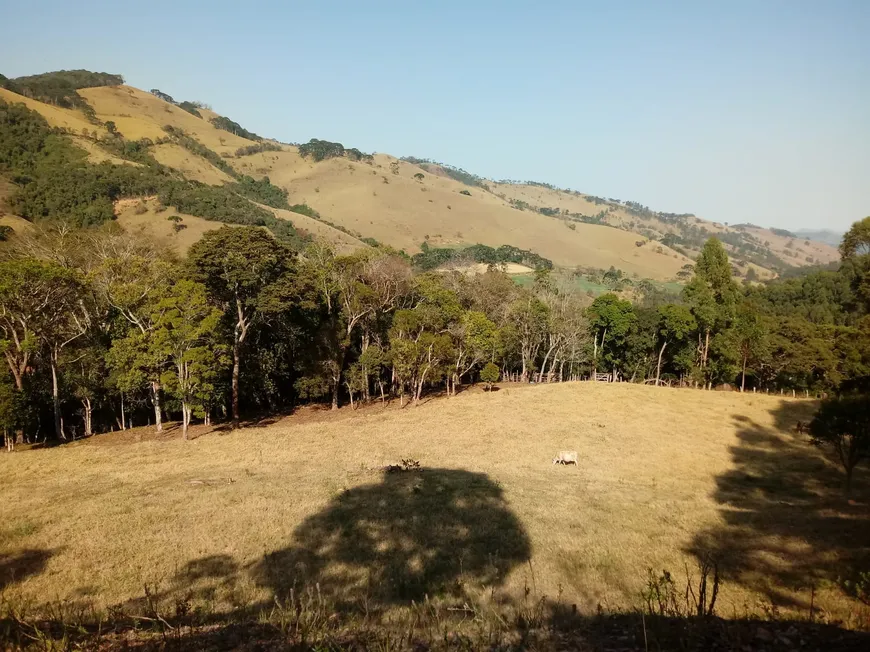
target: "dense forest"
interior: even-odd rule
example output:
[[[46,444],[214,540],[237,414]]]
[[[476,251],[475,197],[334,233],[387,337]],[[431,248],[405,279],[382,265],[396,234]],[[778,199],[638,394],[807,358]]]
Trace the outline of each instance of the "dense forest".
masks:
[[[532,286],[520,287],[496,268],[473,277],[457,272],[414,272],[406,257],[384,249],[369,249],[344,257],[317,242],[298,253],[258,228],[226,228],[207,233],[182,261],[140,236],[130,237],[111,224],[77,229],[52,221],[5,244],[0,265],[0,331],[6,367],[0,386],[0,423],[8,436],[21,439],[66,438],[151,422],[158,429],[165,418],[194,419],[229,419],[237,424],[242,415],[286,410],[304,401],[349,402],[395,399],[416,402],[427,391],[454,393],[463,384],[494,377],[521,382],[553,382],[603,376],[628,382],[711,387],[727,383],[742,389],[838,394],[866,390],[870,371],[870,321],[868,313],[870,218],[856,225],[843,243],[844,263],[837,272],[820,271],[786,281],[741,288],[732,280],[728,258],[719,240],[708,240],[680,299],[643,297],[634,303],[613,293],[590,299],[558,284],[543,267]]]

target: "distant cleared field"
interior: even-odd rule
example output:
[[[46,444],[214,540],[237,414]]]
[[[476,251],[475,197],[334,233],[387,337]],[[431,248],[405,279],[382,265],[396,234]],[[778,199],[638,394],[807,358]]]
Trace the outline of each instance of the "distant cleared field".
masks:
[[[526,588],[590,611],[637,605],[649,569],[671,569],[680,584],[699,556],[710,554],[720,561],[724,579],[718,612],[726,616],[775,605],[786,613],[806,613],[814,586],[814,609],[847,623],[859,608],[835,583],[868,557],[870,542],[868,474],[859,473],[851,503],[844,500],[839,469],[792,429],[813,411],[815,403],[767,396],[589,383],[504,387],[488,395],[475,388],[451,399],[434,398],[417,407],[379,406],[331,413],[307,407],[296,415],[235,431],[198,429],[194,441],[183,442],[176,430],[157,437],[146,427],[54,448],[0,455],[0,490],[5,497],[0,542],[5,598],[39,605],[58,600],[142,610],[145,585],[160,609],[188,599],[194,608],[222,611],[253,605],[268,606],[291,591],[315,586],[335,601],[376,609],[462,593],[520,599]],[[552,465],[554,453],[567,449],[580,452],[577,468]],[[384,473],[384,467],[412,457],[420,462],[420,471]]]

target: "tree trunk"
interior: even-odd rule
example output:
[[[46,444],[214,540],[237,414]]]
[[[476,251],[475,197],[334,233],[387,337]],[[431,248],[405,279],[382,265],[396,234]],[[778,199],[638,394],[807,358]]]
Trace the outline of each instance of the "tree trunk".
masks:
[[[337,410],[339,406],[339,394],[340,388],[339,379],[334,376],[333,379],[333,387],[331,403],[331,410]]]
[[[183,438],[186,442],[188,439],[188,427],[190,420],[190,413],[191,413],[189,405],[184,401],[182,401],[182,432]]]
[[[235,429],[239,428],[240,417],[239,414],[239,387],[240,365],[240,354],[241,342],[237,335],[234,340],[233,351],[232,385],[231,389],[232,397],[232,428]]]
[[[353,394],[353,391],[348,387],[349,396],[351,409],[355,410]]]
[[[656,386],[660,386],[660,379],[661,369],[663,354],[667,345],[667,341],[665,341],[662,346],[659,353],[657,366],[656,379],[656,383],[655,381]]]
[[[152,391],[155,416],[155,426],[157,432],[162,432],[162,414],[160,394],[160,386],[159,382],[155,381],[152,384]]]
[[[709,349],[710,333],[709,329],[705,331],[705,340],[703,348],[702,363],[702,368],[706,368],[707,364]]]
[[[382,404],[382,406],[385,402],[384,385],[383,381],[379,377],[378,382]]]
[[[13,375],[16,388],[19,391],[23,391],[23,375],[26,371],[26,359],[25,362],[24,371],[20,370],[18,366],[13,363],[11,355],[7,352],[7,359],[8,365]]]
[[[548,350],[543,361],[541,369],[539,373],[538,379],[538,383],[542,383],[547,368],[547,364],[549,360],[549,358],[555,347],[553,344]]]
[[[363,399],[367,404],[370,400],[369,383],[369,371],[367,367],[363,365],[361,369],[362,377],[364,379],[363,388]],[[361,346],[361,354],[365,353],[370,345],[370,334],[368,328],[364,328]]]
[[[92,434],[92,407],[91,403],[90,398],[83,398],[82,402],[84,410],[84,436],[89,438]]]
[[[594,382],[597,378],[597,360],[598,342],[597,333],[593,339],[593,352],[592,379]]]
[[[121,428],[124,432],[127,428],[125,413],[125,408],[123,391],[120,394],[121,424]]]
[[[739,391],[744,392],[745,387],[746,371],[747,361],[747,357],[745,354],[743,357],[742,370],[741,387]]]
[[[66,439],[62,426],[59,393],[57,354],[53,351],[50,355],[50,365],[52,377],[52,389],[53,409],[55,432],[58,439]]]

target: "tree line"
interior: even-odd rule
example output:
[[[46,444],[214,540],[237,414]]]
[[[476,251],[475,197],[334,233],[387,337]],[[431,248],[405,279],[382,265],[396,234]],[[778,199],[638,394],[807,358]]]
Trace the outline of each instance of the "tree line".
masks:
[[[373,155],[365,153],[356,148],[345,148],[341,143],[312,138],[308,143],[300,144],[298,147],[299,154],[304,158],[312,158],[315,162],[319,162],[332,158],[339,158],[343,157],[353,161],[359,161],[371,163],[373,160]]]
[[[6,89],[29,98],[66,108],[82,108],[87,105],[83,98],[77,94],[77,90],[83,88],[120,85],[124,83],[123,76],[102,72],[93,72],[80,69],[78,70],[64,70],[10,79],[0,75],[0,86]]]
[[[412,262],[415,268],[421,270],[432,270],[451,262],[467,262],[484,263],[490,265],[497,265],[505,263],[514,263],[526,265],[534,269],[553,269],[552,261],[533,252],[510,245],[502,245],[496,248],[481,244],[477,244],[461,248],[444,248],[432,247],[425,241],[421,246],[421,253],[412,256]]]
[[[126,234],[112,224],[86,230],[51,224],[17,236],[4,246],[0,268],[0,346],[7,366],[0,380],[0,425],[10,440],[70,437],[149,423],[159,430],[167,416],[180,419],[183,436],[192,420],[226,419],[237,425],[242,415],[286,410],[303,401],[325,401],[333,405],[391,398],[416,403],[429,390],[453,394],[464,384],[483,381],[556,382],[589,377],[710,387],[727,382],[742,388],[792,388],[840,394],[866,389],[870,370],[870,324],[867,317],[869,219],[853,228],[861,237],[844,240],[844,264],[839,272],[820,272],[805,278],[807,295],[798,301],[790,288],[789,311],[802,302],[828,306],[829,312],[781,315],[782,283],[740,289],[731,278],[728,257],[718,240],[707,241],[681,297],[626,297],[608,292],[590,301],[541,269],[532,286],[520,287],[496,268],[474,277],[457,272],[414,272],[406,257],[384,247],[342,256],[318,242],[298,253],[259,227],[226,227],[206,234],[181,261],[154,242]],[[820,302],[818,274],[837,274],[836,291]]]

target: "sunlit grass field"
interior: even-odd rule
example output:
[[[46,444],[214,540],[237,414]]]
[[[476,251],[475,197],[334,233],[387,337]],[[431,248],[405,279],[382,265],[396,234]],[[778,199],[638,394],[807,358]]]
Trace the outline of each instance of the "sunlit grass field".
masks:
[[[428,598],[462,601],[462,594],[509,600],[528,592],[575,605],[584,612],[638,607],[649,570],[669,569],[682,585],[702,555],[716,558],[724,578],[717,611],[728,617],[774,608],[804,616],[809,607],[847,623],[860,607],[837,583],[869,559],[868,477],[858,471],[850,500],[843,495],[841,471],[792,427],[812,414],[815,403],[770,396],[591,383],[534,386],[505,385],[490,394],[473,387],[453,398],[433,397],[417,407],[379,406],[333,412],[310,408],[236,431],[199,429],[188,443],[172,429],[158,437],[145,427],[65,445],[0,455],[0,584],[6,599],[37,606],[59,601],[136,610],[145,598],[167,604],[188,601],[193,607],[218,613],[270,602],[314,585],[347,606],[390,607]],[[577,450],[579,466],[553,465],[552,459],[559,450]]]

